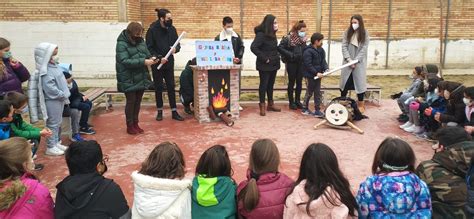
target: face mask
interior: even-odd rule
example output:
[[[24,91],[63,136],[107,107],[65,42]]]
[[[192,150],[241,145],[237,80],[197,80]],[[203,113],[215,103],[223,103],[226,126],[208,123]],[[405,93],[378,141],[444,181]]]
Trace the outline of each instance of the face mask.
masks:
[[[12,55],[11,51],[7,51],[9,52],[5,52],[3,55],[3,58],[8,59],[12,57]]]
[[[435,88],[434,91],[437,95],[439,93],[439,89],[437,88]]]
[[[425,80],[423,81],[424,89],[424,90],[428,90],[429,88],[429,84],[427,80]]]
[[[57,55],[53,56],[52,57],[53,63],[54,61],[57,65],[59,62],[59,56]]]
[[[233,28],[226,28],[225,30],[227,34],[232,34],[233,32]]]
[[[73,86],[73,83],[68,83],[67,86],[70,90]]]
[[[166,27],[171,27],[172,25],[172,19],[168,19],[170,20],[166,20],[164,23]]]
[[[472,104],[472,100],[469,99],[464,97],[463,100],[463,101],[466,106],[470,106]]]
[[[306,34],[305,32],[298,32],[299,37],[303,38],[307,35]]]
[[[356,24],[352,24],[352,27],[354,31],[358,29],[359,28],[359,24],[357,22]]]
[[[278,24],[274,24],[273,27],[274,31],[278,31]]]
[[[25,107],[21,110],[21,114],[25,114],[29,112],[29,108],[27,106]]]
[[[446,90],[445,89],[444,94],[445,99],[449,99],[450,97],[450,92]]]

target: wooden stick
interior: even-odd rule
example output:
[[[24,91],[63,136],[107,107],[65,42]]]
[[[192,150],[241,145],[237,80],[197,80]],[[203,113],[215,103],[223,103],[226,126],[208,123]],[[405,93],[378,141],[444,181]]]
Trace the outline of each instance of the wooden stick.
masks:
[[[357,127],[356,125],[349,121],[347,121],[347,125],[359,132],[360,134],[364,134],[364,131]]]
[[[326,123],[327,121],[328,120],[324,120],[314,126],[314,129],[316,129],[320,126]]]

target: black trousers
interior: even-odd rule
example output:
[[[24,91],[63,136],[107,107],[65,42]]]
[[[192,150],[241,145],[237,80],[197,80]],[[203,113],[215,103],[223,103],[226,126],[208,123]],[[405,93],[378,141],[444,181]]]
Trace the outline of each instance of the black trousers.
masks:
[[[274,71],[259,71],[260,84],[259,85],[259,99],[260,103],[265,103],[265,94],[267,94],[268,100],[271,101],[273,100],[273,90],[277,72],[276,70]]]
[[[140,121],[138,119],[140,108],[141,103],[144,92],[144,90],[140,90],[142,91],[125,92],[126,101],[125,112],[126,120],[127,124]]]
[[[314,78],[307,78],[307,88],[304,100],[304,107],[305,109],[309,109],[309,103],[312,96],[314,95],[314,100],[315,110],[318,111],[320,110],[321,101],[322,97],[321,90],[321,79],[314,80]]]
[[[291,104],[296,102],[300,102],[302,89],[303,71],[303,64],[298,62],[299,63],[289,63],[286,65],[288,74],[288,88],[287,88],[289,103]],[[296,83],[296,89],[294,88]],[[292,95],[295,93],[295,96]]]
[[[174,68],[174,64],[170,63],[172,67],[168,69],[162,69],[158,70],[157,67],[159,65],[155,65],[151,66],[152,70],[153,79],[155,87],[155,92],[156,106],[158,110],[162,110],[163,108],[163,100],[162,96],[163,90],[163,79],[165,80],[168,96],[170,107],[172,110],[176,110],[176,98],[175,89]]]
[[[354,82],[352,73],[351,73],[344,87],[344,90],[341,90],[341,97],[347,97],[348,91],[351,90],[355,90]],[[364,101],[365,92],[362,92],[364,93],[357,94],[358,101]]]

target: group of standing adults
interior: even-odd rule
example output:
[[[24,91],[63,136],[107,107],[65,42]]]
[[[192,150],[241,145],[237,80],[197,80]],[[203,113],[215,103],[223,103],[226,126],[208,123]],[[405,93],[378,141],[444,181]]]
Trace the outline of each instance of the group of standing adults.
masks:
[[[136,134],[144,132],[138,124],[138,117],[142,98],[145,90],[154,84],[157,111],[156,118],[157,122],[163,120],[163,100],[162,95],[165,83],[173,120],[184,121],[177,111],[174,74],[174,54],[180,52],[180,43],[173,49],[171,54],[167,59],[165,56],[179,37],[173,23],[171,12],[166,9],[156,9],[158,20],[151,24],[146,34],[146,42],[143,36],[144,28],[138,22],[132,22],[122,32],[117,39],[116,56],[117,86],[119,91],[125,93],[126,99],[125,111],[127,128],[127,133]],[[276,17],[272,15],[266,15],[261,24],[255,27],[255,38],[251,45],[251,51],[257,56],[256,67],[259,73],[260,82],[259,87],[259,101],[260,115],[265,116],[266,111],[278,112],[282,110],[274,105],[273,93],[277,72],[280,68],[280,56],[286,64],[289,79],[288,88],[289,107],[294,110],[303,108],[304,104],[300,103],[304,70],[302,58],[307,42],[306,32],[307,28],[303,21],[298,21],[285,38],[288,45],[279,47],[276,33],[279,29]],[[369,41],[368,33],[365,29],[361,15],[355,15],[351,17],[349,28],[344,32],[342,42],[343,64],[356,60],[360,61],[349,68],[343,68],[340,83],[341,96],[346,96],[349,90],[356,90],[360,108],[364,109],[364,95],[366,88],[367,49]],[[215,39],[221,41],[231,41],[234,49],[234,64],[241,64],[244,51],[244,44],[240,36],[234,31],[232,18],[226,17],[222,21],[223,29]],[[149,67],[152,71],[153,83],[149,75]],[[162,63],[161,69],[156,68]],[[266,104],[265,96],[267,96],[268,103]]]

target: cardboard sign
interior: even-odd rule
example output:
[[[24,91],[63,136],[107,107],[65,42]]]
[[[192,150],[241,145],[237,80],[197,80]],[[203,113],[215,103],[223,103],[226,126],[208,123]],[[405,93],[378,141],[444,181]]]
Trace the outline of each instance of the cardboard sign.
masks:
[[[196,58],[198,66],[222,66],[233,65],[234,52],[231,41],[196,41],[195,46],[196,44]]]

